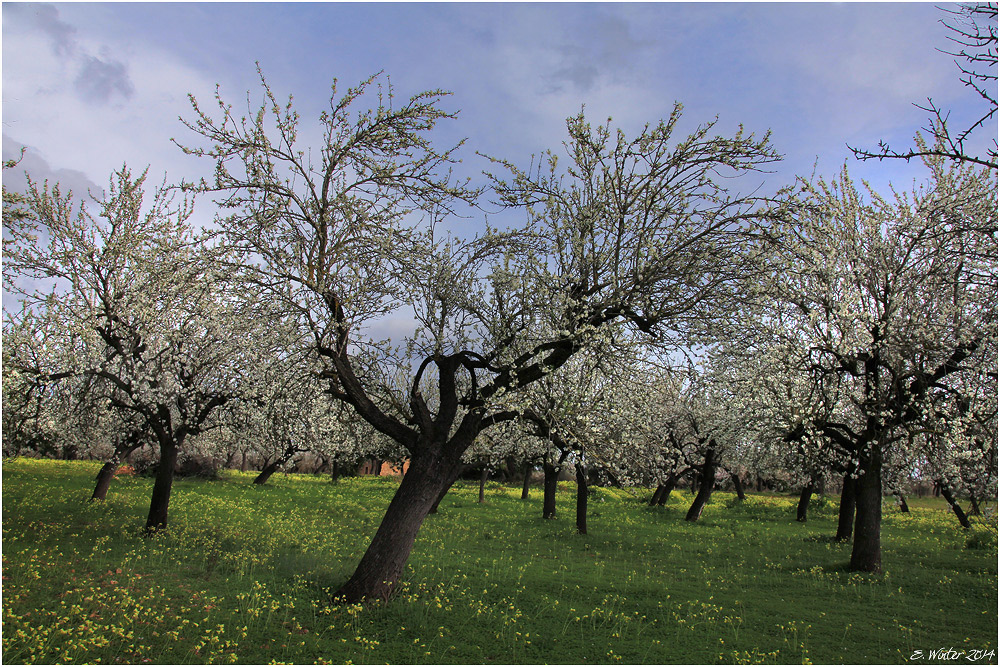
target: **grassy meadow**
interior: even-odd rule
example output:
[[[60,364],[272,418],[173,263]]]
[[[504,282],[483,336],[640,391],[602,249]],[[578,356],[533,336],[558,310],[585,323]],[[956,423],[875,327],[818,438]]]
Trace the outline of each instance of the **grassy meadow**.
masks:
[[[598,488],[592,492],[588,536],[575,534],[573,483],[560,483],[557,519],[541,520],[541,489],[533,489],[531,501],[520,501],[520,489],[489,483],[484,504],[476,503],[477,484],[460,482],[423,526],[407,568],[401,595],[385,605],[338,605],[329,597],[359,560],[398,482],[386,477],[350,478],[332,484],[324,477],[275,475],[266,487],[254,487],[251,473],[226,472],[220,481],[177,480],[172,497],[168,532],[152,537],[141,536],[152,479],[122,476],[115,480],[105,503],[87,503],[99,464],[20,459],[3,462],[3,663],[811,663],[997,662],[997,532],[965,533],[940,499],[910,499],[911,513],[905,516],[887,501],[883,527],[884,574],[873,576],[846,572],[851,546],[830,541],[837,525],[835,499],[815,499],[808,524],[794,522],[794,497],[752,495],[740,504],[728,493],[717,493],[697,524],[682,521],[691,495],[676,491],[665,508],[648,508],[636,491]],[[930,651],[955,649],[945,660]]]

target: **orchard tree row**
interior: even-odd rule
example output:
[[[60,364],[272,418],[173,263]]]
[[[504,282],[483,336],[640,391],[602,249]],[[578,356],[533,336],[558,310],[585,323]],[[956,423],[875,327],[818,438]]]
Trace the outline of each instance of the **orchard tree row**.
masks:
[[[462,147],[434,145],[433,128],[451,118],[442,90],[400,99],[379,74],[340,94],[334,85],[318,145],[302,145],[299,115],[260,76],[265,104],[242,117],[218,94],[209,108],[194,99],[181,150],[212,163],[214,178],[154,188],[127,166],[113,174],[104,197],[83,204],[55,184],[30,182],[25,194],[4,193],[4,288],[19,300],[4,305],[4,453],[58,448],[97,453],[108,461],[93,495],[103,498],[117,463],[145,445],[159,458],[146,530],[166,528],[172,480],[180,456],[200,448],[229,459],[251,450],[263,468],[259,482],[303,451],[315,451],[335,465],[373,456],[410,464],[356,572],[337,592],[348,600],[391,596],[423,521],[466,468],[513,460],[545,470],[545,515],[553,515],[555,480],[560,468],[573,469],[579,482],[578,527],[586,531],[586,486],[592,471],[622,485],[656,487],[653,502],[661,504],[684,475],[700,480],[688,520],[697,520],[719,477],[730,476],[741,493],[741,475],[783,476],[810,493],[828,477],[842,480],[840,539],[853,539],[852,569],[879,572],[882,498],[915,477],[935,481],[953,499],[960,493],[981,499],[995,495],[997,422],[997,167],[954,159],[938,142],[924,153],[927,182],[886,196],[853,183],[845,169],[833,180],[802,180],[763,197],[752,176],[779,159],[767,135],[719,134],[711,121],[680,137],[681,109],[633,134],[571,116],[563,149],[523,163],[492,158],[481,187],[451,177]],[[506,222],[461,237],[456,216],[471,205]],[[211,230],[192,228],[193,198],[211,196],[222,210]],[[413,320],[412,333],[397,341],[380,339],[380,326],[393,317]]]

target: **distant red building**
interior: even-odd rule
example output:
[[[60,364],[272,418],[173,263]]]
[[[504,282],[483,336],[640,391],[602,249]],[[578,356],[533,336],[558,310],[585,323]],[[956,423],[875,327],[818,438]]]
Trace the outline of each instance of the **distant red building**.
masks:
[[[375,459],[366,459],[359,468],[357,474],[360,476],[371,475],[390,476],[388,475],[401,477],[406,473],[409,467],[409,460],[404,460],[401,467],[391,462],[383,461]]]

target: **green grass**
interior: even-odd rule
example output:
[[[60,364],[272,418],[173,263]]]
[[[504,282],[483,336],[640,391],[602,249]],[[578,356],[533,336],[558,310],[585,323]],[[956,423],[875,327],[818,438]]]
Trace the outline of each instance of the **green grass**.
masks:
[[[528,503],[519,500],[520,489],[488,484],[485,505],[476,503],[477,485],[457,486],[423,526],[406,571],[402,594],[389,603],[366,607],[333,605],[329,592],[347,578],[366,547],[398,482],[390,478],[354,478],[331,484],[319,477],[276,475],[266,488],[252,486],[252,474],[228,473],[217,482],[180,480],[174,485],[168,533],[149,538],[141,536],[152,480],[118,477],[104,503],[86,503],[98,464],[18,459],[3,464],[3,662],[328,663],[902,663],[918,651],[954,647],[955,651],[994,650],[978,663],[997,663],[997,555],[995,537],[971,541],[939,500],[911,501],[912,513],[903,516],[887,501],[883,532],[885,574],[874,576],[846,572],[851,547],[828,540],[835,531],[835,502],[813,508],[808,524],[794,522],[794,498],[753,495],[741,505],[718,492],[697,524],[682,521],[691,495],[675,492],[665,508],[648,508],[627,490],[596,489],[591,501],[590,536],[575,533],[572,484],[561,483],[558,518],[541,520],[539,488]]]

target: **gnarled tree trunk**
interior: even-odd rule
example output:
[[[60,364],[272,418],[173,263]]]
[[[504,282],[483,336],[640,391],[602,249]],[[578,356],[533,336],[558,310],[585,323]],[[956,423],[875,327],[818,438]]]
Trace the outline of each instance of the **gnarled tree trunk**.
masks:
[[[268,463],[253,481],[254,485],[261,485],[265,484],[282,463],[281,459]]]
[[[577,462],[576,467],[577,495],[576,523],[579,534],[587,534],[587,504],[589,491],[585,466]]]
[[[901,493],[897,493],[895,496],[897,500],[897,503],[902,513],[909,513],[909,508],[907,502],[905,498]]]
[[[709,447],[705,455],[705,460],[700,472],[701,483],[696,496],[685,518],[686,521],[697,521],[700,517],[704,507],[707,503],[714,489],[715,475],[717,467],[714,447]]]
[[[292,459],[300,450],[290,443],[279,457],[265,466],[264,468],[256,478],[253,483],[257,485],[264,485],[277,469]]]
[[[440,503],[444,498],[447,494],[450,489],[451,484],[442,489],[434,501],[431,507],[428,512],[428,514],[437,514],[439,507]]]
[[[334,595],[345,598],[348,602],[357,602],[363,599],[388,599],[394,591],[413,546],[420,527],[433,505],[461,473],[461,450],[456,457],[424,451],[412,456],[408,473],[401,482],[372,541],[351,578]]]
[[[845,541],[851,539],[853,532],[853,524],[855,516],[856,497],[857,487],[857,480],[853,479],[849,471],[844,476],[841,494],[838,518],[838,529],[835,538],[838,541]]]
[[[882,458],[880,446],[875,444],[868,453],[862,456],[861,474],[857,481],[854,539],[849,569],[856,571],[876,573],[881,571],[881,557],[880,534],[882,502],[882,483],[881,476]]]
[[[126,440],[125,445],[117,448],[111,459],[104,464],[97,475],[95,487],[90,500],[105,500],[108,490],[117,470],[119,469],[126,458],[143,444],[138,435],[135,435]]]
[[[658,506],[664,506],[666,502],[670,497],[680,477],[678,473],[672,473],[663,484],[663,491],[660,496],[657,503]]]
[[[948,503],[964,529],[972,527],[967,516],[955,498],[946,484],[943,482],[939,482],[940,486],[941,494]]]
[[[152,493],[150,507],[145,529],[148,534],[164,529],[167,525],[168,510],[173,478],[179,451],[179,445],[161,439],[159,443],[160,456]]]
[[[738,500],[742,501],[746,499],[745,491],[744,486],[741,479],[739,474],[731,473],[731,477]]]
[[[559,469],[547,458],[543,463],[544,480],[543,503],[543,512],[542,514],[544,519],[551,519],[555,518],[556,512],[556,499],[557,485]]]
[[[660,504],[660,498],[665,490],[665,486],[663,484],[659,484],[654,491],[649,501],[649,506],[656,506]]]
[[[815,489],[815,485],[812,479],[802,489],[797,507],[796,517],[796,521],[801,522],[806,522],[808,514],[808,506]]]

